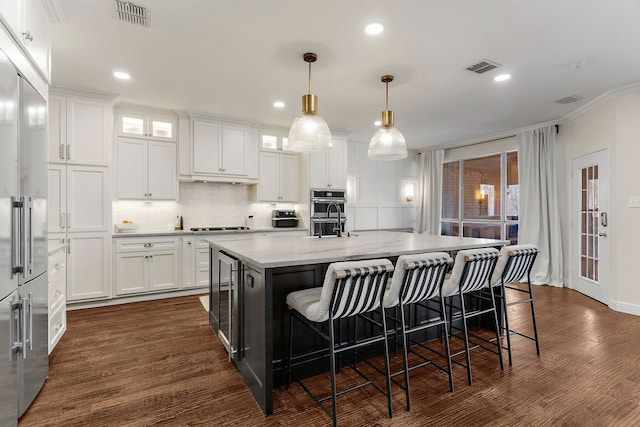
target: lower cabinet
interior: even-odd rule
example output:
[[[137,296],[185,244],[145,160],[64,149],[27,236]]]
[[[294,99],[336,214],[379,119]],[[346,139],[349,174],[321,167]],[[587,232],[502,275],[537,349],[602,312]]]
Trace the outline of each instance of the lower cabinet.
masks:
[[[209,245],[206,241],[207,237],[196,237],[195,262],[195,286],[200,287],[209,287]]]
[[[48,268],[48,302],[49,324],[48,347],[48,353],[50,354],[66,330],[66,247],[63,247],[49,255]]]
[[[195,237],[191,236],[187,237],[182,237],[181,264],[181,287],[185,289],[196,287],[195,276],[195,256],[196,252],[195,243]]]
[[[121,295],[178,289],[180,285],[180,251],[179,238],[173,237],[160,238],[143,238],[117,239],[115,245],[115,289],[117,295]]]
[[[66,233],[67,253],[67,302],[102,299],[111,298],[110,251],[111,236],[109,232],[89,232],[85,233]]]

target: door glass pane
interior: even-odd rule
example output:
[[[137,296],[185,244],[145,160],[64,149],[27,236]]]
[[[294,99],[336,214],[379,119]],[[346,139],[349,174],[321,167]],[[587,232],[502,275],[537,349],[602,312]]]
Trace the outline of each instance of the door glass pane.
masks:
[[[501,155],[494,155],[494,156],[465,160],[463,165],[464,175],[464,213],[463,218],[472,219],[501,219],[500,211],[501,199]]]
[[[498,224],[465,224],[463,227],[463,237],[489,238],[490,239],[500,239],[500,230],[501,226]]]
[[[518,243],[518,224],[507,224],[506,227],[505,239],[510,241],[510,245],[514,245]]]
[[[518,220],[519,198],[518,162],[517,161],[517,152],[510,152],[506,154],[506,204],[505,208],[506,219],[511,220]]]
[[[283,150],[287,150],[288,148],[288,138],[284,137],[282,139],[282,148]]]
[[[277,149],[277,139],[275,136],[267,135],[262,135],[262,148],[267,149]]]
[[[172,130],[173,126],[172,123],[168,122],[156,121],[152,121],[152,135],[158,137],[168,138],[172,138]]]
[[[583,278],[598,282],[598,240],[599,218],[599,194],[598,165],[587,167],[581,170],[581,187],[580,191],[581,207],[582,212],[580,216],[581,220],[580,228],[581,232],[580,247],[581,260],[580,267],[580,274]]]
[[[442,205],[442,218],[459,219],[459,174],[460,162],[443,163]]]
[[[144,134],[144,123],[143,119],[136,118],[130,117],[122,117],[122,128],[123,132],[131,134],[142,135]]]
[[[457,223],[443,222],[441,225],[441,234],[444,235],[455,236],[459,236],[459,224]]]

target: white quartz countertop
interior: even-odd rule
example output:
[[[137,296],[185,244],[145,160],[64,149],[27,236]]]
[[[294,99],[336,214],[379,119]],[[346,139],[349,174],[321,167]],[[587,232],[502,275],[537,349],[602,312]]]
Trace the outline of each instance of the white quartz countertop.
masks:
[[[206,239],[215,249],[222,250],[231,255],[250,262],[261,268],[271,268],[373,258],[381,258],[425,252],[447,251],[487,247],[502,246],[509,243],[508,241],[489,239],[471,238],[385,231],[357,232],[350,237],[306,237],[279,235],[235,235],[217,236]]]
[[[168,230],[137,230],[133,232],[113,232],[113,238],[130,237],[143,237],[166,236],[186,236],[193,235],[200,236],[223,235],[244,235],[249,234],[253,235],[258,234],[292,232],[308,232],[308,228],[284,228],[268,228],[262,229],[240,230],[229,229],[227,230],[205,231],[177,230],[178,231]]]

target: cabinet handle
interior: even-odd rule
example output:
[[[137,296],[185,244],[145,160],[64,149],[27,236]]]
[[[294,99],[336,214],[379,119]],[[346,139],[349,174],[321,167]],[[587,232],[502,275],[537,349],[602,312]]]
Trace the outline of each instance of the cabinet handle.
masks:
[[[68,161],[71,157],[71,151],[70,144],[67,144],[67,159]]]
[[[145,242],[144,247],[149,248],[149,247],[153,247],[153,244],[151,243],[146,243]]]
[[[187,242],[188,245],[192,245],[191,244],[190,240],[189,242]]]
[[[25,40],[32,41],[33,41],[33,37],[29,30],[22,33],[23,37],[24,35]]]
[[[60,228],[63,229],[65,228],[65,213],[61,213],[60,216]]]
[[[152,197],[152,193],[149,193],[149,197]]]
[[[54,327],[56,331],[60,330],[62,326],[63,325],[59,322],[56,322],[55,327]]]
[[[64,144],[60,144],[59,147],[59,156],[61,160],[65,158],[65,146]]]
[[[66,228],[69,229],[71,228],[71,222],[70,217],[71,219],[70,213],[67,213],[66,216]]]
[[[63,266],[63,264],[57,263],[56,263],[54,267],[55,270],[60,270]]]
[[[58,289],[57,291],[56,289],[55,296],[56,298],[62,295],[62,292]]]

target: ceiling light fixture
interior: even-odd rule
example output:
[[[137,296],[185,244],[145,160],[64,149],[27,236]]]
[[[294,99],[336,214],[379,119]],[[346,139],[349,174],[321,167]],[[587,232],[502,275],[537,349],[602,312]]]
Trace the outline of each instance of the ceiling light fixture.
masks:
[[[303,60],[309,64],[309,79],[308,94],[302,96],[302,112],[294,121],[290,129],[288,136],[288,149],[292,151],[304,152],[326,150],[332,148],[332,137],[328,126],[325,120],[317,114],[317,96],[311,93],[311,63],[317,61],[317,54],[308,52],[303,55]]]
[[[275,101],[273,104],[274,107],[276,108],[280,108],[280,109],[285,107],[285,103],[281,101]]]
[[[378,120],[374,122],[374,126],[379,126],[383,123],[379,120]]]
[[[386,110],[381,113],[381,126],[374,134],[369,144],[368,151],[368,157],[375,160],[399,160],[407,157],[407,148],[405,138],[398,129],[394,127],[393,112],[388,110],[388,84],[393,81],[393,76],[389,75],[383,75],[380,80],[386,85]]]
[[[365,27],[365,32],[369,35],[377,35],[383,32],[384,28],[382,24],[378,23],[371,23]]]
[[[497,75],[494,79],[494,81],[499,82],[505,81],[510,79],[511,77],[511,75],[509,74],[499,74],[501,75]]]
[[[121,71],[117,71],[113,73],[113,76],[119,79],[124,80],[128,80],[130,79],[130,75],[127,73]]]

